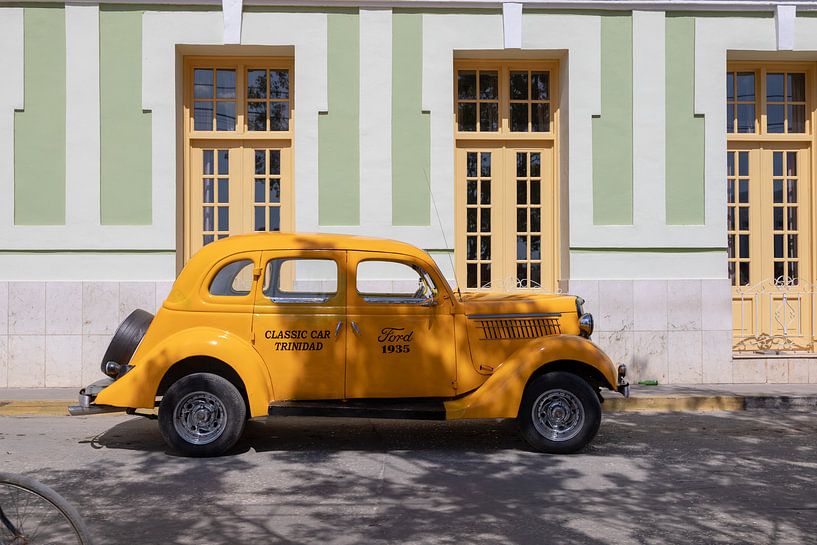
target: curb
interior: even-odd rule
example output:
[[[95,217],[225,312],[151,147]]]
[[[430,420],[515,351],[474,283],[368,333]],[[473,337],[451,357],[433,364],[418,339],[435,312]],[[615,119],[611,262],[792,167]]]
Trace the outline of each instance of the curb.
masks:
[[[817,410],[817,395],[803,396],[769,395],[758,395],[742,396],[734,395],[712,396],[677,395],[660,395],[650,396],[641,395],[627,398],[617,396],[605,398],[602,408],[604,412],[698,412],[760,410],[768,409],[785,410]],[[0,400],[0,416],[68,416],[67,407],[77,402],[73,400]],[[124,413],[105,413],[110,416]]]

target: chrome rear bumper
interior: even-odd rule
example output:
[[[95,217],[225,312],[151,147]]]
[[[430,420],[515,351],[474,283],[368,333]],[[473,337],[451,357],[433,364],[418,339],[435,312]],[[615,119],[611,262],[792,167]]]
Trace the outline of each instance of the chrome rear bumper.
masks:
[[[94,402],[98,394],[105,388],[114,382],[114,379],[106,377],[80,390],[79,395],[79,405],[72,405],[68,407],[68,411],[71,416],[89,415],[116,412],[123,412],[127,409],[120,407],[116,407],[108,405],[96,405]]]

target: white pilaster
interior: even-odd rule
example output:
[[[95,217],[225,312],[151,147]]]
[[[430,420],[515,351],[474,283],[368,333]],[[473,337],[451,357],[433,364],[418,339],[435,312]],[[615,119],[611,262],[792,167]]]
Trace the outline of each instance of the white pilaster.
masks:
[[[523,7],[521,3],[506,2],[502,4],[503,22],[503,40],[505,49],[520,49],[522,46],[522,11]]]
[[[775,9],[775,23],[777,46],[777,50],[794,50],[795,42],[795,29],[796,9],[796,5],[777,5]]]
[[[665,23],[664,12],[633,11],[633,48],[633,217],[635,225],[661,229],[666,223],[665,188],[666,120]]]
[[[99,5],[87,5],[65,4],[66,44],[66,225],[100,225],[100,103],[99,80]]]
[[[24,108],[24,10],[20,8],[12,8],[0,7],[0,52],[0,74],[3,74],[3,83],[0,87],[0,233],[8,229],[13,225],[14,179],[14,110]]]
[[[392,118],[392,9],[360,9],[360,88],[359,99],[360,193],[361,227],[381,229],[391,228],[392,194],[391,173]]]
[[[241,43],[242,18],[243,0],[222,0],[223,23],[224,27],[223,32],[223,42],[226,44],[237,44]]]

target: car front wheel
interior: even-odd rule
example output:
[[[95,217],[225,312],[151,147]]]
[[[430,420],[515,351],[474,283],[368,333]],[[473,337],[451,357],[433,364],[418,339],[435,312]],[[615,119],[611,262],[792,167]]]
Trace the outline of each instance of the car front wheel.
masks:
[[[518,419],[522,436],[535,449],[542,452],[557,454],[573,453],[582,449],[593,439],[599,428],[601,417],[601,407],[595,391],[585,380],[574,374],[563,372],[552,372],[537,377],[526,387],[520,407]]]
[[[159,425],[162,436],[171,448],[186,456],[217,456],[226,452],[235,445],[243,431],[246,418],[246,406],[240,393],[232,383],[219,376],[206,373],[199,373],[186,376],[174,383],[163,396],[159,409]]]

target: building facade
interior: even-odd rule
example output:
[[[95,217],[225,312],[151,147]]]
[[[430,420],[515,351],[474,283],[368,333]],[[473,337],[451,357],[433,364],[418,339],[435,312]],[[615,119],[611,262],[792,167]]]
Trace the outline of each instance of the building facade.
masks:
[[[636,379],[657,379],[660,383],[817,382],[814,285],[817,274],[814,167],[817,94],[817,3],[761,1],[567,2],[423,1],[360,2],[195,1],[182,4],[93,2],[49,4],[25,0],[0,6],[0,369],[0,387],[79,386],[97,379],[100,359],[117,325],[133,308],[157,309],[186,259],[204,245],[226,236],[260,230],[367,234],[408,241],[430,252],[450,281],[462,290],[577,293],[596,318],[595,340]]]

